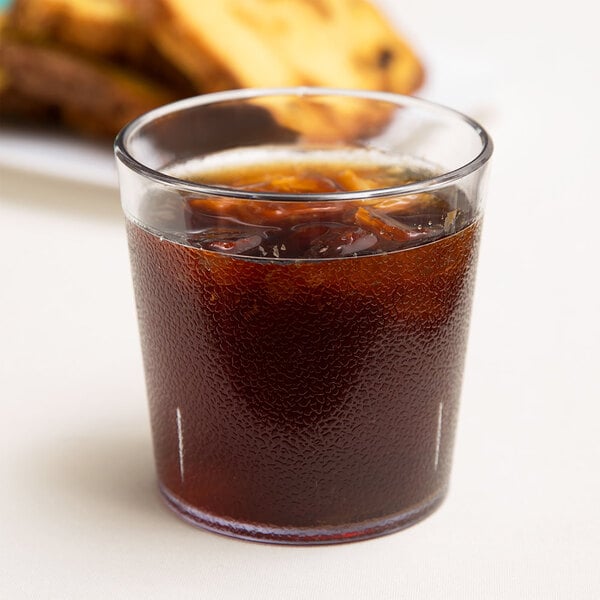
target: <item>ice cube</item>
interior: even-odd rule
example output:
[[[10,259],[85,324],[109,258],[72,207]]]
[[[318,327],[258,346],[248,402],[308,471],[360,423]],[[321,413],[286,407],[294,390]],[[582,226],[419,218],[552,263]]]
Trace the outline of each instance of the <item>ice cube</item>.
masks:
[[[373,206],[376,209],[394,217],[405,216],[426,216],[443,215],[450,210],[448,203],[446,200],[436,195],[428,193],[421,193],[384,199]]]
[[[265,232],[248,229],[230,229],[215,227],[196,232],[188,236],[188,242],[193,246],[221,253],[240,255],[249,255],[253,256],[259,253],[259,246],[264,242],[265,236]]]
[[[291,193],[322,193],[339,191],[339,188],[334,181],[327,177],[322,175],[311,175],[307,173],[303,173],[300,175],[267,175],[263,180],[252,185],[245,186],[243,188],[251,191],[264,192]]]
[[[378,209],[374,207],[360,207],[355,214],[355,220],[356,224],[375,235],[383,243],[384,249],[393,249],[385,242],[394,243],[400,246],[409,245],[424,241],[428,238],[434,239],[443,234],[443,227],[428,220],[425,224],[419,223],[412,226],[392,216],[383,210]]]
[[[289,242],[295,248],[298,255],[307,258],[331,258],[351,256],[361,254],[368,250],[372,252],[377,244],[378,240],[374,234],[356,226],[336,223],[320,223],[316,224],[304,224],[293,227]]]
[[[309,220],[339,220],[345,209],[342,204],[314,201],[295,202],[285,201],[280,202],[272,201],[262,201],[246,199],[235,199],[195,198],[188,201],[192,214],[192,223],[197,227],[201,223],[214,222],[214,219],[249,225],[272,227],[289,226]]]
[[[353,169],[346,169],[338,175],[338,180],[342,187],[346,191],[358,191],[375,189],[383,187],[380,181],[373,179],[358,175]]]
[[[238,255],[246,253],[251,250],[258,248],[262,241],[262,237],[257,235],[246,237],[242,237],[237,239],[223,240],[219,240],[207,243],[207,249],[230,254],[236,254]]]
[[[454,210],[447,212],[445,216],[443,225],[444,231],[447,234],[453,233],[455,231],[458,212],[456,208]]]

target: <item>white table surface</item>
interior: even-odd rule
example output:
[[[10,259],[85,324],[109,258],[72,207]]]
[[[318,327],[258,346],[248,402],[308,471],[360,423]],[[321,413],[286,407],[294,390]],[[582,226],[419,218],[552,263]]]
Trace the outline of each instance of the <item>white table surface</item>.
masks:
[[[466,108],[476,99],[480,118],[496,142],[450,495],[439,511],[416,527],[376,540],[330,547],[280,547],[238,541],[196,530],[174,517],[160,502],[155,486],[143,378],[123,221],[116,191],[5,168],[0,173],[0,597],[8,599],[152,599],[156,598],[249,599],[593,599],[600,598],[600,292],[600,204],[597,177],[600,96],[597,21],[587,0],[575,0],[557,9],[549,2],[406,1],[383,4],[429,58],[431,71],[450,56],[468,56],[468,60],[436,75],[449,84],[438,99]],[[453,80],[465,83],[458,91]]]

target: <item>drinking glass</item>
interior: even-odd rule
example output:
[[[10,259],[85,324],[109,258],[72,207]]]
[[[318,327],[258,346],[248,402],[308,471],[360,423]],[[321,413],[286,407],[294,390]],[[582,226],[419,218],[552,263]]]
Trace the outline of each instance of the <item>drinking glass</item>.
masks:
[[[385,93],[312,88],[229,91],[187,99],[149,112],[123,128],[115,147],[128,236],[159,488],[168,506],[193,525],[234,537],[278,543],[311,544],[352,541],[394,532],[422,520],[442,503],[448,488],[483,211],[483,188],[493,143],[480,125],[458,112],[418,99]]]

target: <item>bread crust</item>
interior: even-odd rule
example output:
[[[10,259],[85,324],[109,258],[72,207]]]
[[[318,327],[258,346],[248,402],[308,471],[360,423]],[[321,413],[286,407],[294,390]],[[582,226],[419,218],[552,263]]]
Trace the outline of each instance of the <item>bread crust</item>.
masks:
[[[41,106],[57,106],[61,115],[66,115],[66,121],[74,120],[80,122],[86,119],[97,122],[97,127],[90,123],[87,130],[97,129],[111,135],[116,134],[123,125],[144,112],[175,99],[170,93],[151,83],[131,73],[104,63],[69,53],[57,47],[31,44],[5,35],[0,42],[0,61],[10,88],[20,95],[37,101]]]

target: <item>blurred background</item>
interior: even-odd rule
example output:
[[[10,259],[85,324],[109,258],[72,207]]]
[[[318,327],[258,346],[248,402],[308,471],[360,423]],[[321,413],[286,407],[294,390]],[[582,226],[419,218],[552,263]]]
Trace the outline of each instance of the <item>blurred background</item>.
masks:
[[[467,0],[450,3],[380,0],[371,3],[380,12],[351,12],[352,2],[247,2],[230,27],[226,1],[205,16],[201,3],[37,0],[20,4],[19,15],[3,16],[0,38],[0,272],[0,467],[5,491],[0,500],[0,595],[9,598],[258,598],[598,598],[600,587],[595,560],[600,549],[599,408],[600,321],[599,248],[596,232],[600,217],[595,181],[600,98],[600,52],[594,8],[585,0],[560,7],[532,0],[488,4]],[[415,94],[452,106],[482,122],[495,143],[450,496],[436,514],[416,527],[379,540],[328,548],[279,548],[239,542],[200,532],[178,521],[160,504],[155,487],[143,377],[124,228],[111,152],[111,136],[137,113],[174,98],[225,87],[253,85],[296,84],[299,69],[318,85],[361,86]],[[235,43],[246,28],[262,28],[256,57]],[[290,27],[289,39],[305,39],[304,51],[288,50],[281,35],[282,22]],[[363,48],[365,62],[353,69],[343,59]],[[323,30],[316,28],[318,9],[334,15]],[[279,70],[282,55],[294,61],[294,71]],[[207,36],[199,47],[189,27]]]

